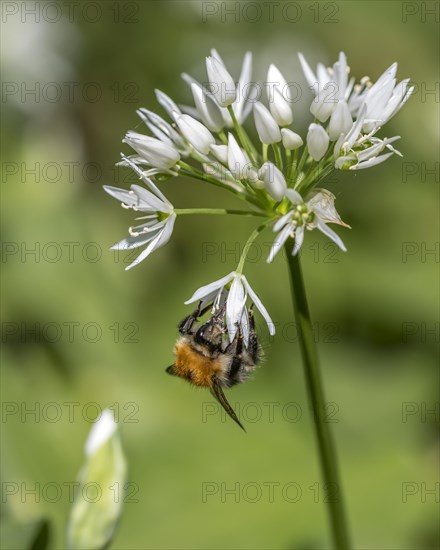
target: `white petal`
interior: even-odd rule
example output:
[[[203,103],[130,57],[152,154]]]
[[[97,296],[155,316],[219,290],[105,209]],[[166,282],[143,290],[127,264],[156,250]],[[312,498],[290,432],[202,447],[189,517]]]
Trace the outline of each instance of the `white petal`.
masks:
[[[247,347],[249,343],[249,331],[250,329],[248,312],[246,308],[247,307],[244,307],[240,322],[240,326],[245,345]]]
[[[87,456],[90,456],[96,452],[103,444],[110,439],[117,429],[117,425],[114,419],[113,412],[109,409],[105,409],[102,413],[98,421],[94,423],[91,429],[85,445],[85,452]]]
[[[209,153],[211,144],[215,144],[215,139],[209,130],[200,122],[189,115],[184,114],[176,116],[176,122],[180,130],[184,136],[197,150],[206,155]]]
[[[295,150],[303,145],[303,141],[301,137],[296,133],[291,130],[286,128],[282,128],[281,131],[283,145],[286,149],[291,150]]]
[[[317,77],[316,76],[305,59],[302,53],[298,53],[298,55],[303,72],[306,79],[310,87],[314,87],[314,86],[318,81]]]
[[[321,160],[324,156],[328,148],[329,144],[329,136],[321,125],[313,123],[310,124],[307,136],[307,143],[311,157],[316,161]]]
[[[305,230],[304,232],[304,227],[299,227],[295,230],[294,239],[294,245],[292,251],[292,255],[297,255],[303,243]]]
[[[208,284],[201,287],[197,290],[189,300],[185,301],[185,304],[189,304],[194,302],[199,301],[209,294],[215,291],[220,289],[230,282],[235,276],[235,272],[233,271],[224,277],[220,279]]]
[[[281,133],[277,123],[268,109],[260,102],[256,102],[253,109],[255,125],[261,142],[265,144],[272,144],[281,141]]]
[[[387,154],[376,157],[360,163],[350,167],[350,170],[356,170],[369,168],[379,164],[385,161],[395,153],[392,153],[392,152]]]
[[[252,70],[252,52],[246,52],[243,60],[242,67],[237,87],[237,98],[233,105],[234,113],[240,125],[244,121],[247,115],[251,111],[245,107],[253,108],[248,103],[248,96],[251,90],[249,84],[251,80]]]
[[[126,164],[133,169],[140,178],[167,206],[168,204],[170,208],[169,212],[173,208],[171,204],[155,184],[152,180],[145,175],[145,174],[132,160],[125,156],[121,155]]]
[[[259,298],[253,290],[247,280],[243,274],[242,280],[247,291],[252,301],[256,306],[265,320],[268,326],[270,335],[274,336],[275,332],[275,327],[272,320],[263,304]]]
[[[316,220],[317,222],[317,228],[324,234],[334,242],[336,243],[339,248],[345,252],[347,251],[347,250],[344,244],[338,235],[331,229],[317,216]]]
[[[266,190],[275,200],[280,201],[284,196],[287,189],[287,186],[285,178],[283,174],[276,165],[271,162],[265,162],[260,169],[258,173],[258,176],[264,183]]]
[[[152,193],[146,189],[138,185],[134,184],[130,187],[138,198],[138,203],[136,206],[137,209],[141,211],[154,211],[168,213],[170,207]]]
[[[226,107],[232,104],[235,100],[237,96],[235,83],[225,66],[218,58],[217,56],[206,57],[206,67],[209,80],[212,86],[212,93],[220,107]]]
[[[237,324],[240,323],[245,307],[247,296],[241,280],[242,276],[235,276],[228,294],[226,305],[226,324],[227,324],[230,342],[234,340],[237,330]]]
[[[223,128],[224,124],[223,118],[220,109],[213,99],[204,92],[201,86],[194,83],[191,84],[191,89],[196,107],[202,121],[208,129],[215,132],[219,132]]]
[[[171,236],[176,218],[176,214],[172,214],[167,220],[166,224],[162,231],[158,234],[156,238],[150,242],[146,249],[141,252],[141,253],[132,264],[125,268],[126,271],[137,265],[149,256],[152,252],[161,247],[165,245],[169,240]]]
[[[291,189],[287,189],[285,194],[292,204],[296,205],[297,204],[302,204],[304,203],[303,199],[299,193],[295,190]]]
[[[175,102],[166,94],[160,90],[156,89],[155,92],[156,98],[159,103],[165,110],[172,119],[172,112],[176,112],[180,113],[180,110]]]
[[[268,258],[266,263],[271,263],[274,259],[276,255],[280,250],[290,236],[292,231],[291,225],[286,225],[278,234],[275,239],[270,250]]]
[[[138,199],[134,193],[124,189],[118,188],[112,186],[104,185],[103,188],[107,193],[117,200],[129,206],[137,205]]]
[[[342,133],[345,135],[349,131],[353,124],[353,121],[347,103],[344,101],[340,101],[336,106],[334,111],[331,116],[329,126],[329,135],[331,141],[336,141]]]
[[[289,222],[293,214],[292,212],[288,212],[288,213],[284,215],[275,222],[273,229],[274,232],[277,232]]]

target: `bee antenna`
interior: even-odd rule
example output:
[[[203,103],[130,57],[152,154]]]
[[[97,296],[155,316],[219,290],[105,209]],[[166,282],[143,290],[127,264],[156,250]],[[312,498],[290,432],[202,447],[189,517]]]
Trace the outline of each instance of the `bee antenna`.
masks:
[[[233,421],[234,420],[245,433],[246,431],[243,425],[242,425],[235,412],[227,400],[222,388],[220,380],[214,376],[212,379],[211,393],[216,399]]]

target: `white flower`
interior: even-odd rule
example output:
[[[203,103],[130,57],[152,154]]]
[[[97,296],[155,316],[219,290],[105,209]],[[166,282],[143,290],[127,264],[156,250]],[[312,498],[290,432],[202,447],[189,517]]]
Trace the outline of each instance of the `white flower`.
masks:
[[[189,152],[189,148],[180,134],[164,119],[155,113],[144,108],[140,108],[137,113],[154,135],[157,138],[170,145],[174,145],[181,154],[186,156]]]
[[[329,125],[328,129],[329,135],[331,141],[335,141],[339,138],[341,134],[345,134],[349,131],[353,124],[353,120],[348,106],[345,100],[338,102],[331,116]]]
[[[246,153],[241,149],[232,133],[228,133],[228,166],[231,173],[239,180],[245,179],[256,180],[256,170],[252,165]]]
[[[196,108],[202,121],[209,130],[215,132],[219,132],[224,126],[224,120],[219,106],[215,102],[203,89],[198,83],[191,83],[191,88]]]
[[[170,117],[170,118],[174,118],[174,113],[179,113],[181,112],[179,108],[175,102],[166,94],[160,90],[156,89],[155,92],[156,98],[158,102],[164,109]]]
[[[223,62],[214,55],[206,58],[206,67],[208,76],[211,86],[211,92],[221,107],[226,107],[230,105],[235,101],[237,96],[235,82],[223,63]]]
[[[395,76],[397,71],[397,63],[393,63],[379,78],[376,83],[364,89],[362,93],[357,98],[357,104],[366,104],[366,112],[363,127],[363,131],[367,133],[377,129],[384,124],[397,113],[409,98],[413,91],[414,87],[408,87],[409,79],[406,79],[397,84]]]
[[[321,125],[313,123],[309,127],[307,137],[307,143],[310,154],[315,161],[321,160],[324,156],[328,148],[329,144],[329,136]]]
[[[121,202],[123,207],[146,213],[146,215],[135,219],[140,220],[148,220],[140,225],[129,228],[130,236],[111,247],[112,250],[131,250],[146,245],[148,246],[141,253],[126,269],[130,269],[146,258],[155,250],[165,245],[171,237],[176,217],[173,207],[149,177],[143,173],[136,164],[126,157],[123,157],[125,162],[130,166],[150,189],[150,191],[138,185],[132,185],[130,191],[110,186],[103,186],[106,192]]]
[[[268,192],[275,200],[280,201],[284,196],[287,189],[287,186],[285,178],[283,174],[276,165],[270,162],[265,162],[261,167],[258,173],[258,177],[264,182],[265,187]]]
[[[180,155],[176,148],[172,144],[164,142],[159,139],[148,136],[131,131],[128,131],[123,141],[129,145],[150,165],[159,169],[167,171],[176,165],[176,164],[180,159]]]
[[[390,145],[401,137],[395,136],[391,138],[380,139],[373,136],[375,130],[366,135],[362,135],[362,128],[364,124],[367,108],[366,104],[363,104],[356,120],[346,135],[341,135],[337,141],[334,148],[335,166],[338,169],[349,170],[365,169],[373,166],[385,161],[393,154],[402,154]],[[386,148],[392,152],[383,155],[379,155]]]
[[[340,52],[338,61],[334,63],[333,68],[326,68],[322,63],[318,63],[316,74],[314,73],[301,53],[298,54],[303,71],[309,86],[313,88],[315,99],[312,103],[310,110],[315,117],[321,122],[325,122],[331,115],[340,101],[345,100],[350,92],[354,81],[348,85],[348,70],[346,57],[344,53]]]
[[[228,145],[220,144],[222,145],[211,145],[211,151],[212,153],[218,161],[220,161],[223,165],[228,166]]]
[[[282,128],[281,131],[283,146],[288,150],[295,150],[302,146],[303,142],[302,138],[296,133],[291,130],[286,128]]]
[[[252,89],[251,83],[252,67],[252,52],[246,52],[245,57],[244,55],[240,76],[237,85],[237,97],[235,101],[232,105],[233,110],[236,118],[239,123],[242,124],[252,109],[252,103],[249,101]],[[214,51],[219,59],[218,53]],[[228,112],[225,113],[230,117]]]
[[[175,120],[182,134],[193,147],[200,152],[206,155],[209,154],[210,146],[215,143],[215,139],[209,130],[200,122],[189,115],[185,114],[179,115],[175,113]]]
[[[268,97],[270,112],[279,126],[289,126],[293,121],[293,115],[291,107],[284,95],[287,85],[286,81],[280,71],[275,65],[271,64],[269,68],[267,77],[268,91]]]
[[[260,102],[256,102],[253,111],[256,128],[261,142],[265,144],[272,144],[281,141],[281,133],[277,123],[267,108]]]
[[[220,279],[199,288],[185,304],[201,301],[205,303],[218,302],[225,299],[226,307],[225,315],[230,343],[234,340],[239,326],[247,347],[249,338],[249,323],[246,303],[248,295],[266,321],[270,335],[275,335],[275,327],[266,309],[261,301],[249,284],[245,276],[234,271]],[[224,297],[224,291],[227,284],[231,284],[226,299]]]
[[[299,193],[292,189],[288,189],[285,194],[293,206],[287,213],[275,222],[273,230],[278,233],[277,237],[272,246],[267,261],[268,263],[272,262],[274,258],[289,237],[294,238],[294,245],[291,254],[296,255],[299,251],[303,243],[305,230],[309,230],[318,229],[338,245],[341,250],[346,251],[345,245],[336,233],[325,224],[327,223],[336,223],[343,226],[348,227],[340,218],[334,206],[334,202],[335,198],[333,194],[325,189],[321,189],[306,202],[304,201]]]

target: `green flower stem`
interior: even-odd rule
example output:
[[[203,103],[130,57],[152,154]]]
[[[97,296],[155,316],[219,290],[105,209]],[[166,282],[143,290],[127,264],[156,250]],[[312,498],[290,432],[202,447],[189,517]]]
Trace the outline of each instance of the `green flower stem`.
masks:
[[[339,477],[336,453],[325,413],[325,400],[313,331],[301,269],[299,257],[291,255],[291,250],[286,245],[285,249],[288,260],[294,308],[300,343],[310,404],[313,412],[314,424],[319,450],[320,462],[323,480],[327,489],[336,488],[336,497],[327,499],[334,546],[336,550],[349,550],[350,546],[347,525],[342,498],[342,490]]]
[[[263,163],[266,163],[268,160],[268,145],[263,143],[262,145],[262,149]]]
[[[283,162],[279,145],[275,143],[271,145],[274,152],[276,164],[281,171],[283,170]]]
[[[174,212],[178,215],[202,214],[215,215],[228,215],[255,216],[264,217],[268,214],[262,212],[262,213],[250,211],[238,210],[231,209],[211,208],[195,208],[191,209],[174,209]]]
[[[288,176],[288,182],[289,186],[294,183],[294,178],[299,156],[299,149],[294,150],[293,160],[289,167]]]
[[[295,169],[294,176],[293,174],[294,179],[297,179],[301,173],[301,171],[308,155],[308,147],[309,146],[305,145],[304,150],[301,157],[298,165]]]
[[[244,265],[250,245],[255,241],[258,236],[268,225],[268,224],[272,222],[272,219],[269,219],[254,230],[249,237],[243,249],[236,271],[238,274],[242,274],[243,269]]]
[[[226,135],[223,129],[218,132],[218,135],[223,144],[227,145],[228,144],[228,140]]]

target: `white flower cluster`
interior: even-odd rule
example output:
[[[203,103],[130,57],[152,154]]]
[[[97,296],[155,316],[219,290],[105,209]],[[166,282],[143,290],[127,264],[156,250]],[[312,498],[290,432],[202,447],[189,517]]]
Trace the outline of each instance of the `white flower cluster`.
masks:
[[[288,239],[293,239],[292,253],[297,255],[303,242],[305,230],[318,229],[345,251],[344,243],[327,224],[333,223],[348,227],[341,220],[334,206],[335,197],[331,192],[318,186],[334,169],[353,170],[368,168],[381,163],[395,153],[400,154],[392,145],[400,137],[380,138],[375,135],[387,121],[399,111],[413,91],[408,78],[398,83],[396,79],[397,63],[392,64],[373,84],[366,76],[356,84],[350,73],[345,54],[341,52],[337,61],[329,69],[319,62],[315,73],[300,53],[299,58],[305,77],[314,94],[310,110],[315,119],[310,125],[304,140],[291,127],[295,117],[287,94],[288,83],[275,64],[269,67],[266,85],[267,106],[252,97],[252,54],[246,52],[238,82],[234,80],[217,51],[213,50],[206,60],[207,82],[200,82],[184,72],[181,77],[189,84],[195,107],[178,105],[164,92],[156,90],[156,96],[168,119],[144,108],[138,110],[138,114],[152,135],[128,131],[123,141],[134,150],[135,154],[124,156],[119,164],[131,167],[146,186],[132,185],[130,191],[107,186],[105,190],[128,208],[146,213],[138,220],[147,220],[129,230],[130,236],[113,247],[119,249],[146,248],[127,269],[136,265],[169,240],[178,214],[219,213],[209,209],[178,210],[173,207],[153,181],[178,176],[192,177],[223,188],[246,203],[246,210],[238,213],[263,217],[277,235],[268,258],[269,263]],[[242,260],[236,274],[225,283],[235,289],[236,281],[241,281],[240,307],[236,311],[228,300],[227,316],[230,337],[237,323],[247,325],[243,299],[248,294],[257,305],[256,297],[241,272]],[[259,144],[254,144],[242,125],[252,111]],[[270,319],[264,309],[259,308],[269,323]]]

